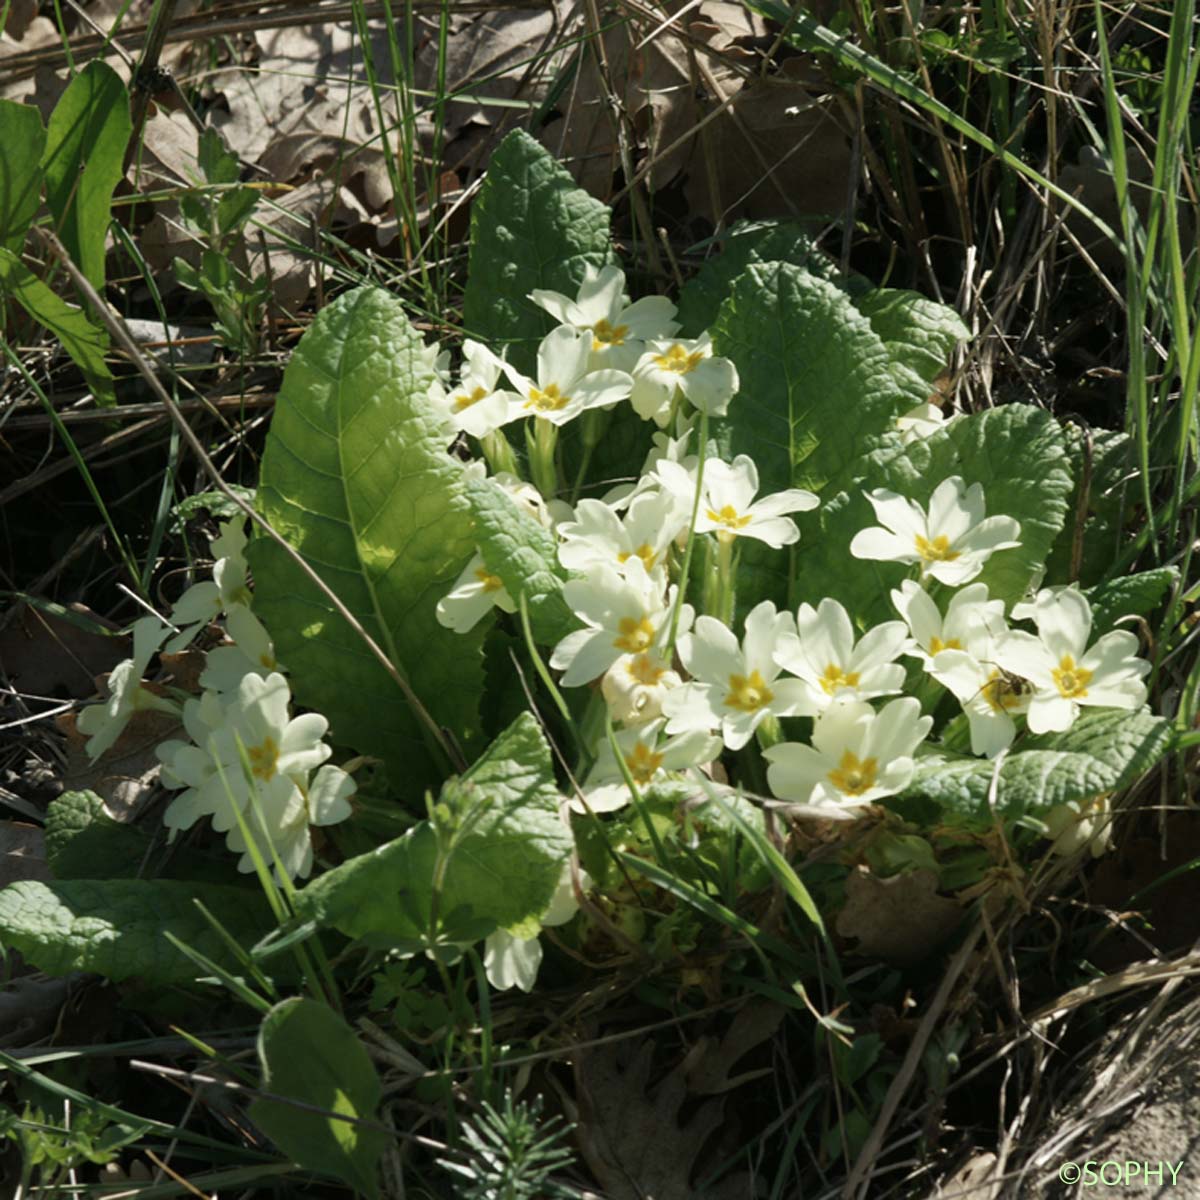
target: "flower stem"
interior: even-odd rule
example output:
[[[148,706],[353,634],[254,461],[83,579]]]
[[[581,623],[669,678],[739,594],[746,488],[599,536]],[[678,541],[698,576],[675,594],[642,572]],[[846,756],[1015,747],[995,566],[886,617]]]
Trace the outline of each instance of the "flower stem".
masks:
[[[723,531],[717,534],[717,578],[714,616],[728,626],[732,626],[735,594],[735,583],[734,560],[736,539],[730,534]]]
[[[514,453],[511,446],[502,430],[498,429],[480,439],[480,444],[492,474],[508,473],[519,477],[520,474]]]
[[[526,432],[531,476],[533,481],[546,501],[552,500],[558,495],[559,485],[555,456],[558,436],[557,427],[543,417],[536,417],[532,431],[527,427]]]
[[[573,507],[578,499],[593,452],[595,443],[585,440],[583,452],[570,496],[570,502]]]
[[[691,561],[696,537],[695,526],[703,490],[703,477],[707,450],[708,428],[708,413],[702,410],[700,416],[700,427],[696,485],[693,500],[688,537],[679,579],[678,588],[671,616],[669,636],[664,657],[668,663],[672,662],[681,610],[687,591]]]

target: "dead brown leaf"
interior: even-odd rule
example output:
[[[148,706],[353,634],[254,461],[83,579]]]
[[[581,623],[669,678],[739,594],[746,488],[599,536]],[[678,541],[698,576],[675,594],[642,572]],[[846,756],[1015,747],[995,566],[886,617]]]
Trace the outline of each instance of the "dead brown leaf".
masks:
[[[251,66],[233,65],[221,71],[212,86],[224,96],[226,109],[214,108],[209,117],[229,145],[244,161],[258,163],[278,182],[294,182],[302,169],[320,170],[379,134],[378,122],[362,61],[362,53],[351,22],[320,22],[257,32],[258,61]],[[385,88],[391,87],[390,60],[386,28],[378,21],[372,27],[371,54]]]
[[[18,691],[32,696],[84,698],[94,693],[94,677],[108,671],[129,653],[129,639],[89,631],[65,616],[23,603],[11,615],[0,633],[0,671]],[[65,607],[80,618],[102,628],[111,625],[82,604],[72,604]]]
[[[489,101],[518,99],[539,100],[545,89],[540,80],[552,73],[561,54],[540,63],[535,62],[549,47],[556,31],[568,16],[572,4],[561,0],[535,8],[499,8],[486,12],[450,16],[444,68],[447,93],[458,94],[445,108],[444,139],[453,140],[463,128],[475,124],[491,127],[509,110]],[[438,19],[421,18],[422,33],[415,65],[414,87],[431,93],[436,87],[439,68]],[[430,134],[434,128],[430,113],[424,118]]]
[[[738,1011],[723,1038],[701,1037],[684,1060],[689,1090],[698,1095],[718,1095],[770,1072],[770,1068],[762,1068],[731,1077],[732,1068],[750,1051],[770,1038],[781,1024],[786,1014],[784,1006],[765,1000],[750,1000]]]
[[[7,10],[7,14],[3,27],[3,32],[6,37],[18,42],[22,40],[38,13],[38,5],[37,0],[10,0]]]
[[[162,666],[169,674],[169,682],[173,687],[198,695],[202,689],[199,683],[199,678],[206,666],[206,655],[202,650],[192,647],[176,653],[159,652],[159,660]]]
[[[114,819],[125,822],[133,820],[149,798],[160,771],[160,763],[155,753],[157,745],[180,729],[180,724],[171,714],[152,710],[138,710],[114,745],[93,764],[84,750],[86,739],[76,728],[74,713],[63,714],[56,722],[67,738],[67,763],[62,782],[65,790],[91,790],[102,798]]]
[[[22,880],[50,880],[52,876],[45,854],[42,829],[35,825],[11,821],[0,821],[0,888]]]
[[[760,1069],[730,1078],[730,1071],[749,1051],[773,1036],[785,1013],[780,1006],[754,1000],[741,1009],[723,1038],[700,1038],[684,1058],[652,1086],[654,1043],[648,1039],[633,1045],[625,1042],[580,1053],[575,1062],[576,1096],[580,1111],[579,1134],[583,1155],[610,1200],[691,1200],[697,1193],[693,1176],[707,1164],[716,1132],[726,1124],[725,1102],[728,1091],[765,1073]],[[706,1200],[742,1200],[749,1193],[746,1175],[728,1176],[704,1192]],[[695,1096],[718,1097],[695,1104]]]
[[[846,903],[836,919],[836,930],[840,936],[858,939],[857,952],[899,966],[913,965],[936,950],[957,928],[963,917],[963,910],[955,900],[937,894],[937,878],[934,872],[924,868],[881,879],[860,865],[846,880]]]
[[[709,125],[707,153],[712,154],[715,170],[691,170],[685,192],[695,211],[703,212],[714,221],[744,217],[752,219],[834,213],[843,209],[852,162],[850,140],[833,113],[832,106],[812,82],[780,76],[758,78],[740,90],[728,110]]]

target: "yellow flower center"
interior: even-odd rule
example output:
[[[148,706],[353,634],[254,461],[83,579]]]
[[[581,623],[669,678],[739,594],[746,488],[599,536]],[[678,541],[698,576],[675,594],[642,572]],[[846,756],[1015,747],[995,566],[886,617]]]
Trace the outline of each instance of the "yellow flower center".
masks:
[[[561,410],[571,402],[571,397],[561,393],[557,383],[551,383],[543,390],[536,388],[532,388],[524,407],[544,412]]]
[[[922,563],[926,565],[936,562],[951,562],[960,557],[960,552],[949,550],[950,543],[947,535],[938,535],[931,540],[919,535],[915,535],[915,546]]]
[[[725,706],[752,714],[771,702],[773,694],[757,669],[748,676],[731,674],[729,678],[730,690],[724,699]]]
[[[1068,699],[1080,699],[1088,696],[1087,686],[1093,676],[1092,671],[1076,665],[1072,656],[1064,655],[1061,659],[1058,667],[1052,670],[1051,674],[1062,696]]]
[[[654,642],[655,630],[648,617],[637,619],[626,617],[620,619],[618,626],[619,634],[613,641],[614,646],[628,653],[639,654],[645,651]]]
[[[703,351],[687,352],[683,346],[677,343],[672,345],[666,354],[654,356],[656,365],[662,369],[682,375],[692,372],[705,357]]]
[[[625,755],[625,762],[634,781],[640,785],[644,785],[650,782],[661,766],[663,759],[663,754],[652,751],[643,743],[639,741],[630,755]]]
[[[872,757],[861,760],[849,749],[844,751],[838,766],[829,772],[827,777],[836,788],[846,795],[860,796],[874,786],[877,778],[877,760]]]
[[[475,570],[476,577],[482,585],[484,593],[489,593],[501,590],[503,587],[503,581],[497,576],[489,572],[486,568],[481,566]]]
[[[251,766],[251,772],[255,777],[264,781],[268,781],[274,777],[279,755],[279,747],[273,738],[269,734],[261,744],[249,747],[247,753]]]
[[[654,659],[646,654],[639,654],[627,664],[627,672],[637,683],[647,686],[656,686],[666,672],[666,668],[658,666]]]
[[[928,653],[932,656],[936,656],[940,651],[948,649],[961,649],[962,645],[959,639],[955,638],[951,638],[944,640],[935,635],[930,641]]]
[[[993,669],[982,689],[984,695],[993,710],[1003,712],[1018,706],[1021,702],[1025,682],[1014,676],[1003,673],[997,669]]]
[[[653,568],[657,557],[652,547],[648,543],[644,543],[631,552],[619,552],[617,561],[623,565],[630,557],[637,557],[641,559],[648,572]]]
[[[277,661],[272,653],[268,652],[263,652],[259,657],[259,662],[261,666],[269,670],[274,670],[277,665]]]
[[[829,663],[820,678],[821,685],[826,694],[832,695],[842,688],[852,688],[857,687],[861,674],[857,672],[844,672],[837,664]]]
[[[475,404],[484,399],[490,394],[488,390],[481,386],[477,386],[470,394],[460,393],[452,397],[453,406],[455,411],[461,411]]]
[[[751,515],[739,515],[734,506],[726,504],[719,510],[707,509],[706,514],[709,520],[721,525],[730,530],[740,530],[751,522]]]
[[[614,326],[606,319],[602,319],[592,327],[593,341],[592,347],[593,351],[599,351],[608,346],[618,346],[623,345],[630,329],[625,325],[618,325]]]

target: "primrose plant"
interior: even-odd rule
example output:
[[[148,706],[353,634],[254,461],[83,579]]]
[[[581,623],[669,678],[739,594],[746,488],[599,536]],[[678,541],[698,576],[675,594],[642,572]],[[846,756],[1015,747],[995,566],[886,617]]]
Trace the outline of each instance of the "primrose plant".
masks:
[[[737,227],[676,296],[615,260],[607,214],[531,138],[514,133],[500,146],[474,205],[462,339],[447,348],[421,340],[398,298],[375,286],[345,292],[319,313],[291,356],[263,456],[255,503],[276,536],[247,539],[240,519],[222,524],[211,578],[182,594],[167,621],[136,622],[132,657],[109,675],[109,698],[78,717],[96,757],[145,709],[177,718],[179,730],[159,747],[169,836],[219,834],[242,872],[261,864],[294,881],[287,936],[320,930],[390,956],[426,955],[444,968],[477,951],[492,987],[533,989],[540,973],[648,953],[670,962],[707,936],[705,923],[768,890],[781,853],[791,861],[787,893],[813,921],[835,913],[848,871],[933,870],[946,893],[988,886],[989,867],[1043,852],[1104,852],[1118,793],[1165,753],[1171,727],[1147,708],[1151,666],[1129,621],[1154,610],[1178,581],[1170,567],[1109,579],[1125,522],[1114,502],[1133,463],[1124,434],[1100,435],[1087,471],[1080,439],[1042,408],[1017,404],[952,414],[934,388],[967,331],[954,313],[919,296],[840,277],[801,231],[782,225]],[[0,892],[0,931],[36,963],[49,933],[28,929]],[[285,549],[301,555],[371,638],[372,649]],[[182,655],[200,664],[192,690],[154,679],[155,654],[178,682]],[[817,838],[840,846],[811,877],[799,849]]]

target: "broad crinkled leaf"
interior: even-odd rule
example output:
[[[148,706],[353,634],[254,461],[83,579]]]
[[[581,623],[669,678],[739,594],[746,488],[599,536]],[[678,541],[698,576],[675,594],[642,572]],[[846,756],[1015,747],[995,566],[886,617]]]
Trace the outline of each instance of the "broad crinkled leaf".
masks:
[[[932,492],[946,477],[961,476],[967,485],[982,484],[987,515],[1006,514],[1020,521],[1020,546],[992,554],[977,579],[1009,605],[1021,599],[1042,565],[1067,516],[1072,481],[1060,425],[1049,413],[1028,405],[1012,404],[957,419],[928,437],[902,446],[898,437],[890,435],[885,445],[854,466],[855,485],[829,499],[820,512],[822,534],[802,542],[798,556],[799,598],[815,604],[826,594],[840,600],[863,626],[894,616],[888,593],[910,574],[911,568],[899,563],[856,559],[849,554],[850,542],[859,530],[878,523],[864,492],[873,488],[888,488],[927,507]]]
[[[958,314],[951,308],[914,291],[879,288],[857,297],[855,304],[869,320],[872,328],[884,343],[893,361],[912,370],[927,383],[931,383],[946,370],[951,352],[958,343],[969,338],[970,332]]]
[[[538,342],[556,323],[527,297],[533,289],[550,289],[574,298],[588,266],[601,267],[613,261],[609,232],[610,209],[576,185],[568,172],[528,134],[516,129],[506,137],[491,158],[487,175],[472,208],[469,272],[464,302],[464,325],[469,334],[493,346],[499,352],[507,347],[509,361],[527,373],[533,370]]]
[[[264,1018],[257,1039],[264,1091],[299,1102],[304,1108],[265,1098],[255,1099],[249,1108],[250,1117],[288,1157],[307,1169],[328,1173],[343,1180],[358,1195],[378,1197],[378,1163],[390,1140],[383,1130],[356,1122],[375,1121],[383,1091],[373,1062],[351,1027],[327,1006],[305,997],[292,997],[276,1005]]]
[[[229,879],[229,859],[222,851],[210,855],[193,846],[176,847],[164,863],[165,831],[159,826],[157,838],[143,826],[119,822],[110,815],[102,798],[95,791],[67,791],[51,802],[46,815],[45,842],[47,858],[56,878],[60,880],[95,880],[129,878],[160,874],[173,879],[226,883]]]
[[[1077,582],[1086,587],[1099,583],[1110,573],[1115,559],[1125,544],[1130,530],[1142,519],[1141,492],[1134,441],[1124,432],[1100,429],[1086,432],[1073,423],[1066,423],[1063,429],[1075,481],[1067,523],[1057,540],[1047,563],[1045,584]],[[1077,580],[1072,569],[1076,538],[1076,522],[1083,490],[1083,529],[1079,544],[1079,566]]]
[[[463,636],[441,626],[434,615],[438,600],[448,592],[475,547],[461,464],[447,454],[443,422],[428,394],[433,375],[400,301],[380,289],[365,287],[344,294],[322,310],[292,355],[276,405],[261,467],[257,501],[265,518],[303,555],[385,651],[435,719],[468,748],[476,734],[482,679],[482,627]],[[355,633],[276,542],[258,537],[249,547],[256,583],[255,607],[272,634],[280,660],[288,666],[297,700],[327,716],[335,740],[386,760],[396,784],[416,792],[437,779],[423,733],[399,688]]]
[[[516,601],[525,596],[534,640],[543,645],[555,644],[580,624],[562,596],[563,585],[569,577],[558,561],[554,536],[520,508],[499,486],[489,480],[469,480],[466,489],[473,517],[478,546],[488,570],[502,580],[509,595]]]
[[[758,467],[761,495],[797,486],[819,493],[883,433],[902,412],[925,399],[924,393],[901,388],[888,371],[888,350],[845,293],[831,283],[791,264],[753,264],[738,278],[714,325],[715,353],[734,360],[741,386],[720,426],[720,438],[727,455],[750,454]]]
[[[0,945],[18,951],[38,969],[57,975],[75,971],[95,972],[117,982],[135,976],[154,983],[193,979],[205,973],[163,935],[168,931],[192,949],[235,970],[227,945],[192,902],[199,898],[226,931],[243,945],[253,944],[272,927],[268,912],[257,888],[146,879],[63,880],[51,883],[22,881],[0,890]]]
[[[65,301],[25,265],[19,256],[7,248],[0,246],[0,293],[16,299],[30,316],[56,337],[80,370],[99,405],[106,407],[116,404],[112,376],[104,359],[108,344],[108,334],[92,322],[83,310]]]
[[[1168,566],[1137,573],[1099,585],[1087,594],[1092,607],[1093,624],[1090,636],[1094,639],[1111,630],[1120,618],[1130,616],[1149,616],[1162,602],[1179,577],[1178,567]],[[1136,626],[1127,623],[1125,627],[1136,630]]]
[[[116,821],[107,811],[103,800],[93,791],[71,791],[53,799],[46,814],[45,841],[48,860],[57,879],[104,879],[137,875],[151,841],[139,827]]]
[[[897,416],[925,400],[925,389],[914,375],[905,385],[892,369],[886,347],[843,290],[797,266],[773,263],[751,265],[737,280],[714,325],[715,352],[734,361],[740,380],[739,393],[730,404],[728,417],[716,423],[716,437],[728,462],[741,453],[749,455],[757,465],[762,496],[793,487],[810,489],[824,500],[844,484],[847,470],[880,441]],[[798,553],[774,551],[743,538],[739,574],[739,600],[751,603],[766,598],[791,605],[794,598],[785,584]],[[802,550],[817,534],[818,512],[800,520]]]
[[[840,275],[836,265],[821,251],[804,227],[788,222],[740,222],[731,229],[721,250],[704,262],[697,274],[685,283],[679,294],[678,319],[682,325],[681,336],[696,337],[710,328],[737,280],[750,265],[757,263],[784,262],[800,267],[833,283],[839,283]]]
[[[572,845],[569,831],[560,818],[550,752],[534,718],[525,712],[496,740],[483,757],[462,777],[448,782],[439,801],[457,813],[474,817],[469,832],[449,858],[437,907],[443,918],[457,911],[487,932],[489,928],[532,929],[551,900]],[[407,942],[423,937],[428,929],[438,857],[438,838],[428,820],[396,840],[346,862],[307,885],[297,898],[297,914],[354,937]],[[453,939],[453,929],[442,934]]]
[[[1149,768],[1166,752],[1170,738],[1170,722],[1149,713],[1099,709],[1084,712],[1068,732],[1026,738],[1000,762],[975,758],[941,761],[936,758],[918,759],[916,776],[899,800],[927,798],[962,818],[988,821],[988,796],[997,772],[995,800],[997,811],[1010,818],[1121,789]]]
[[[36,106],[0,98],[0,144],[5,148],[0,161],[0,246],[19,254],[39,204],[43,178],[40,164],[46,141],[46,133]]]
[[[97,288],[103,287],[105,244],[113,192],[123,173],[123,159],[132,130],[128,93],[118,74],[102,61],[94,60],[74,77],[49,118],[43,165],[45,174],[47,202],[63,243],[87,279]]]

